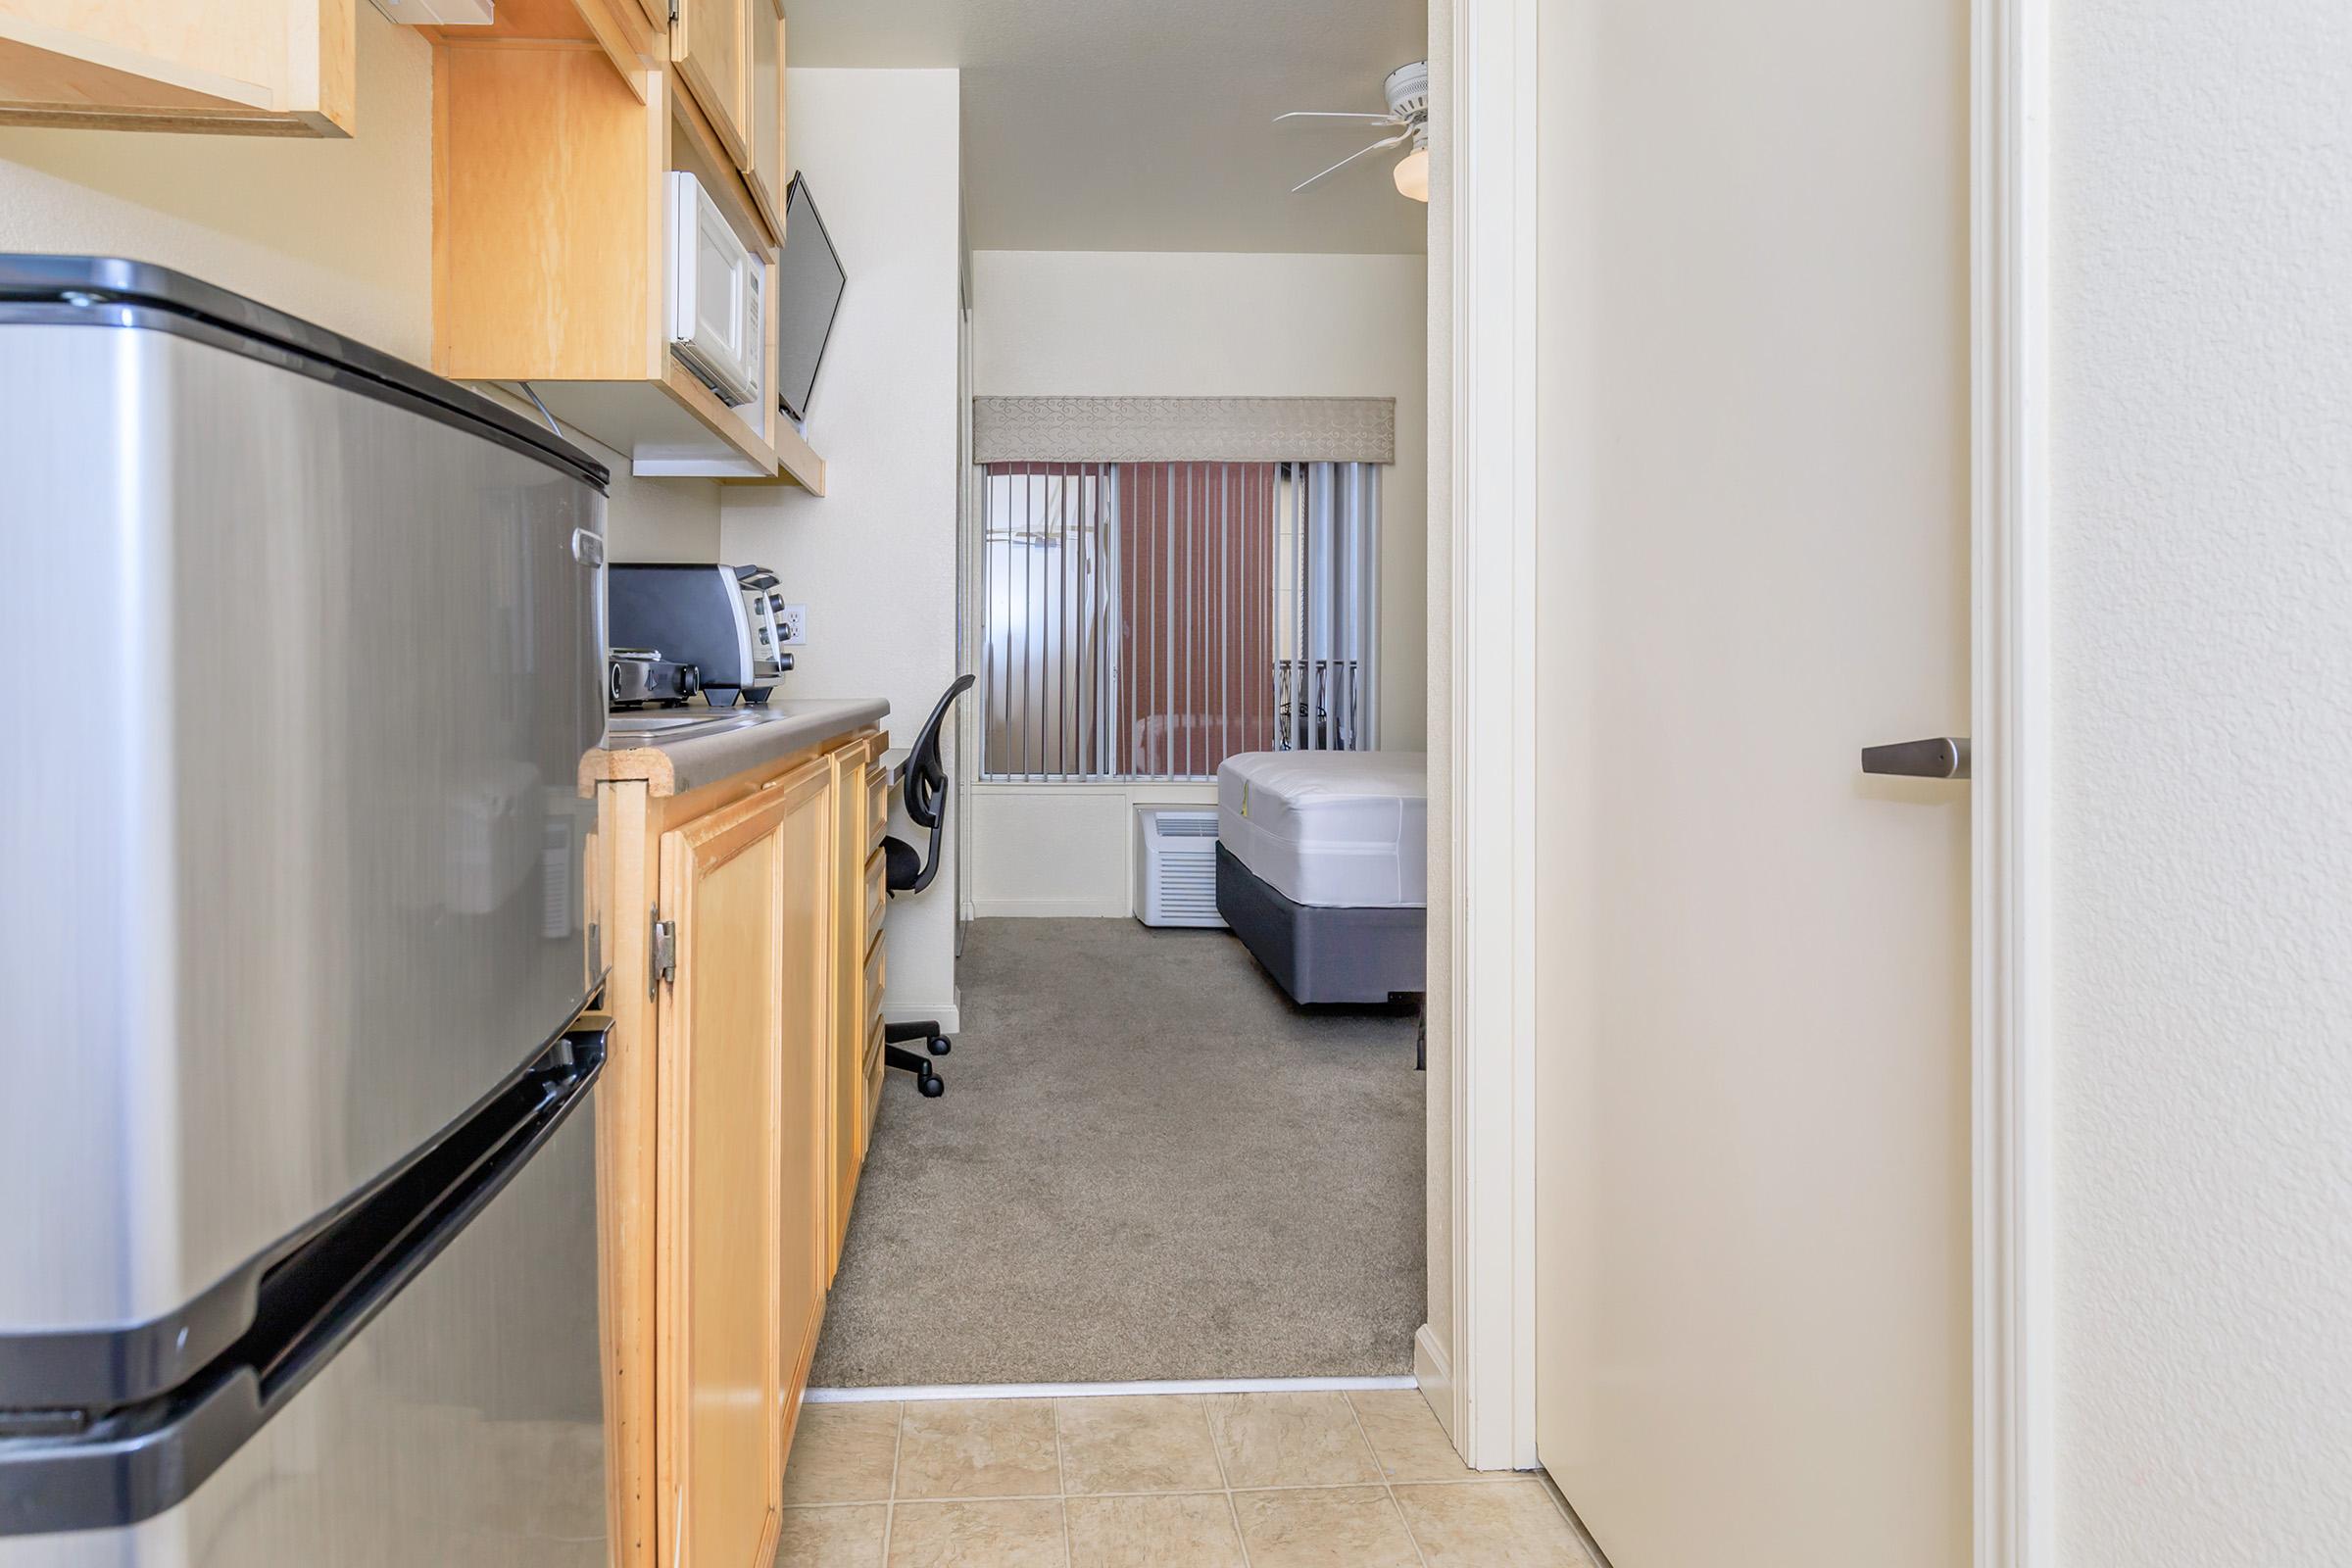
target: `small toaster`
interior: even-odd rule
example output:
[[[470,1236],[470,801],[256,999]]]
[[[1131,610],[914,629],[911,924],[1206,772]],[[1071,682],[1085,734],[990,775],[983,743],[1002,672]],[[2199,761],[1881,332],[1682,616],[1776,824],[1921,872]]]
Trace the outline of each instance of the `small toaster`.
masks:
[[[757,705],[765,703],[784,670],[772,642],[772,630],[754,620],[745,579],[767,575],[762,567],[672,563],[671,564],[612,564],[607,567],[609,631],[613,646],[661,650],[662,659],[698,669],[703,694],[712,707],[732,707],[739,699]],[[764,655],[756,639],[757,630],[770,629],[771,641]]]

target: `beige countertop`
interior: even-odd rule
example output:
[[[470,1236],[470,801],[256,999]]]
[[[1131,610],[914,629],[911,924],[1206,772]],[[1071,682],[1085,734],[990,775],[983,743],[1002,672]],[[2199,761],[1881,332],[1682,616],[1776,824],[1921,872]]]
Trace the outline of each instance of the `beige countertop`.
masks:
[[[885,699],[775,699],[765,706],[717,709],[697,706],[612,714],[604,750],[590,754],[583,770],[584,782],[602,779],[644,779],[657,797],[682,794],[880,722],[890,710]]]

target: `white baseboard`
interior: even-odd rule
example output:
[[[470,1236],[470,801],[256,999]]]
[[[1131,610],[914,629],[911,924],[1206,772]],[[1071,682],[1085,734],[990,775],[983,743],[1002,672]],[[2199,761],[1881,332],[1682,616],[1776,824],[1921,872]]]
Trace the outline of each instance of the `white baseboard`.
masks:
[[[1098,918],[1132,917],[1132,910],[1123,898],[1093,897],[1053,899],[975,899],[971,906],[974,918]]]
[[[1440,1344],[1429,1325],[1425,1323],[1417,1329],[1414,1338],[1414,1381],[1450,1439],[1454,1434],[1454,1388],[1447,1349]]]
[[[1257,1378],[1039,1384],[912,1386],[865,1388],[808,1388],[804,1396],[805,1403],[830,1403],[1102,1396],[1143,1395],[1406,1390],[1416,1387],[1410,1376],[1362,1377]]]
[[[937,1021],[942,1034],[952,1036],[961,1032],[959,1004],[954,1002],[926,1004],[886,1004],[881,1009],[885,1024],[925,1019]]]

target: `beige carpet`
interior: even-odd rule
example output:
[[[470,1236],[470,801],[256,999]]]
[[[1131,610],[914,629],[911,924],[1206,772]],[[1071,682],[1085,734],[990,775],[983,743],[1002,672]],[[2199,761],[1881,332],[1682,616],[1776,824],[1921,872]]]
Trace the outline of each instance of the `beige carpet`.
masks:
[[[1228,933],[1149,929],[1128,920],[984,920],[973,925],[959,968],[963,1030],[941,1065],[948,1094],[926,1102],[907,1073],[891,1071],[811,1379],[819,1387],[1406,1373],[1424,1305],[1423,1075],[1415,1071],[1413,1009],[1297,1008]]]

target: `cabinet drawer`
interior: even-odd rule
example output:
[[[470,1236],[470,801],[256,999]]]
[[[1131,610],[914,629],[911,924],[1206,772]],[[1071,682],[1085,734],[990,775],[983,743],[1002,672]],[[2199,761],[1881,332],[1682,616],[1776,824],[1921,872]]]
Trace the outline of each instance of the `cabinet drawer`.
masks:
[[[870,1033],[879,1027],[885,985],[885,967],[886,948],[877,945],[870,952],[866,960],[864,980],[864,1016]]]
[[[866,777],[868,803],[867,817],[869,849],[878,849],[887,834],[889,823],[889,808],[887,775],[878,761],[868,767]]]
[[[882,1025],[878,1017],[874,1022],[869,1036],[864,1108],[867,1140],[870,1147],[871,1132],[883,1093],[885,1071]]]
[[[870,950],[883,930],[887,899],[886,858],[879,849],[869,856],[865,870],[863,938],[865,947]]]

